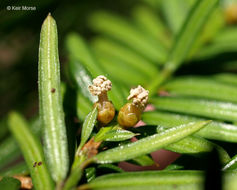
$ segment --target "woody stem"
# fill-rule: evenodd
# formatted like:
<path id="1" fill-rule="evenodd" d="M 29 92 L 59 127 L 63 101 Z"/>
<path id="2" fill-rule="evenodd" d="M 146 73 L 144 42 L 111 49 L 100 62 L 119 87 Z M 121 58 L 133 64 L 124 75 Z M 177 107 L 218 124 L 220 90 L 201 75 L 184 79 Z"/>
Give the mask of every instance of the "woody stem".
<path id="1" fill-rule="evenodd" d="M 98 102 L 101 102 L 108 101 L 108 98 L 106 90 L 105 92 L 103 92 L 99 95 L 98 96 L 98 100 L 99 98 Z"/>

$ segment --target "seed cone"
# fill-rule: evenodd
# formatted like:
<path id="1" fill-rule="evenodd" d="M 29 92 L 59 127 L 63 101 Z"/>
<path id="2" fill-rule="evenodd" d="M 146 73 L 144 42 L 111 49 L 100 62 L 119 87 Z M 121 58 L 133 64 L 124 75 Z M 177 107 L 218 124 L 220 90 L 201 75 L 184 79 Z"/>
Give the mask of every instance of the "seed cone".
<path id="1" fill-rule="evenodd" d="M 97 106 L 98 111 L 97 120 L 104 125 L 108 124 L 109 122 L 113 120 L 115 113 L 115 109 L 111 101 L 105 101 L 101 102 L 97 102 L 93 105 L 96 106 Z"/>
<path id="2" fill-rule="evenodd" d="M 108 80 L 105 76 L 101 75 L 100 75 L 93 80 L 93 84 L 88 87 L 92 95 L 97 96 L 98 96 L 98 100 L 94 105 L 94 107 L 97 106 L 98 112 L 97 120 L 102 124 L 105 125 L 109 123 L 109 122 L 113 120 L 115 113 L 115 109 L 111 101 L 108 100 L 107 92 L 112 89 L 112 84 L 110 80 Z"/>
<path id="3" fill-rule="evenodd" d="M 136 88 L 134 88 L 130 90 L 130 94 L 127 99 L 130 100 L 132 100 L 132 103 L 128 103 L 123 106 L 120 110 L 117 119 L 119 124 L 123 127 L 131 127 L 137 124 L 137 123 L 141 118 L 141 114 L 143 111 L 146 105 L 147 104 L 149 91 L 146 90 L 141 86 L 140 85 Z"/>
<path id="4" fill-rule="evenodd" d="M 118 119 L 117 119 L 119 124 L 124 127 L 131 127 L 135 125 L 136 125 L 136 124 L 141 118 L 141 114 L 142 110 L 138 107 L 131 103 L 128 103 L 126 104 L 121 108 L 119 112 Z"/>

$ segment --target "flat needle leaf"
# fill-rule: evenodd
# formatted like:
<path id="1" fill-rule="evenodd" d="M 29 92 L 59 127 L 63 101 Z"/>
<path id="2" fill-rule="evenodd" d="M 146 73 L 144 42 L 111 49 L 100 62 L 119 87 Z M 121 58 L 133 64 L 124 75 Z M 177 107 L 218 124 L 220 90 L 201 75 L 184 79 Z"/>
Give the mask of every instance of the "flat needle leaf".
<path id="1" fill-rule="evenodd" d="M 34 186 L 34 189 L 39 190 L 52 190 L 54 189 L 54 185 L 52 179 L 48 170 L 46 166 L 42 147 L 39 140 L 33 134 L 29 129 L 29 128 L 25 120 L 18 113 L 12 112 L 9 116 L 9 127 L 11 132 L 19 145 L 30 172 Z"/>
<path id="2" fill-rule="evenodd" d="M 97 114 L 97 107 L 95 107 L 86 117 L 82 127 L 81 140 L 79 148 L 80 150 L 82 147 L 88 139 L 91 134 L 91 133 L 96 122 Z"/>
<path id="3" fill-rule="evenodd" d="M 68 169 L 68 152 L 66 132 L 64 114 L 62 106 L 62 102 L 60 90 L 60 67 L 58 55 L 58 48 L 57 29 L 55 21 L 49 13 L 42 26 L 40 35 L 39 58 L 39 91 L 40 111 L 40 115 L 43 125 L 45 147 L 46 159 L 50 170 L 53 177 L 56 182 L 62 181 L 66 176 Z"/>
<path id="4" fill-rule="evenodd" d="M 163 147 L 168 145 L 169 144 L 176 142 L 189 135 L 197 131 L 202 128 L 211 121 L 201 121 L 203 122 L 190 123 L 186 125 L 183 125 L 179 126 L 169 129 L 164 132 L 150 136 L 147 137 L 132 143 L 131 143 L 117 147 L 100 153 L 93 158 L 95 162 L 100 163 L 110 163 L 122 161 L 127 160 L 146 154 L 150 153 Z"/>
<path id="5" fill-rule="evenodd" d="M 199 0 L 194 4 L 189 14 L 188 14 L 182 27 L 178 34 L 174 44 L 173 45 L 167 59 L 163 70 L 160 75 L 156 78 L 149 84 L 148 89 L 150 91 L 150 95 L 152 95 L 156 93 L 157 89 L 157 87 L 167 79 L 185 60 L 191 49 L 191 48 L 197 39 L 198 35 L 206 22 L 207 22 L 209 16 L 217 6 L 219 1 L 220 0 L 214 0 L 210 1 L 204 0 Z"/>

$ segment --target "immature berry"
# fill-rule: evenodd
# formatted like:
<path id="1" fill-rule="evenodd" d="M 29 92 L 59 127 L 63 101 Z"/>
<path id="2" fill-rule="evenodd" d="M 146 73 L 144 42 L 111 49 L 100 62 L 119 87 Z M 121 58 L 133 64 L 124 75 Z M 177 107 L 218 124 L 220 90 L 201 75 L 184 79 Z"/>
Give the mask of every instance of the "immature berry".
<path id="1" fill-rule="evenodd" d="M 229 5 L 228 5 L 225 10 L 225 19 L 228 24 L 236 24 L 237 22 L 237 3 L 233 3 Z"/>
<path id="2" fill-rule="evenodd" d="M 93 80 L 93 84 L 89 86 L 89 89 L 92 95 L 97 96 L 98 96 L 98 101 L 93 105 L 96 106 L 97 106 L 98 111 L 97 120 L 104 125 L 108 124 L 114 117 L 115 113 L 115 109 L 111 101 L 108 100 L 107 91 L 111 90 L 112 86 L 112 85 L 111 81 L 106 78 L 105 76 L 101 75 L 99 76 Z"/>
<path id="3" fill-rule="evenodd" d="M 136 125 L 136 124 L 140 119 L 142 110 L 138 107 L 135 105 L 131 103 L 128 103 L 124 105 L 120 110 L 118 116 L 118 122 L 121 126 L 126 127 L 132 127 L 132 126 Z"/>
<path id="4" fill-rule="evenodd" d="M 141 117 L 141 113 L 142 113 L 147 103 L 148 99 L 148 95 L 149 91 L 145 90 L 142 86 L 139 85 L 138 87 L 130 90 L 130 94 L 127 99 L 130 100 L 132 99 L 132 103 L 128 103 L 123 106 L 120 110 L 117 119 L 119 124 L 124 127 L 131 127 L 135 125 L 139 121 Z"/>
<path id="5" fill-rule="evenodd" d="M 97 102 L 93 105 L 96 106 L 97 106 L 98 111 L 97 120 L 101 123 L 105 125 L 109 123 L 113 119 L 115 114 L 115 110 L 113 105 L 111 101 L 104 101 L 102 102 Z"/>

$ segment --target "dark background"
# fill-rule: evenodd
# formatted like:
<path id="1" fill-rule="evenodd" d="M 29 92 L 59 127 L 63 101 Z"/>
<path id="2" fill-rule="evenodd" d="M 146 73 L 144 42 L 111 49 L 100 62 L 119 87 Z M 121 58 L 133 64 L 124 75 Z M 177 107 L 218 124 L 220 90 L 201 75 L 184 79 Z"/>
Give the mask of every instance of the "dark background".
<path id="1" fill-rule="evenodd" d="M 103 9 L 117 12 L 117 13 L 125 15 L 129 13 L 129 10 L 139 2 L 134 0 L 126 1 L 118 1 L 104 0 L 100 1 L 92 0 L 73 0 L 67 1 L 45 0 L 1 0 L 0 3 L 1 8 L 0 15 L 0 106 L 0 117 L 5 116 L 10 110 L 15 109 L 21 112 L 28 117 L 34 115 L 38 110 L 37 78 L 38 50 L 40 30 L 43 21 L 50 11 L 57 23 L 59 43 L 59 50 L 60 60 L 62 67 L 67 63 L 67 55 L 64 46 L 65 35 L 71 31 L 76 31 L 86 38 L 90 38 L 93 34 L 89 29 L 87 25 L 87 16 L 92 12 L 99 9 Z M 36 7 L 36 11 L 25 11 L 7 10 L 7 6 L 29 6 Z M 64 80 L 64 73 L 62 73 L 62 80 Z"/>

